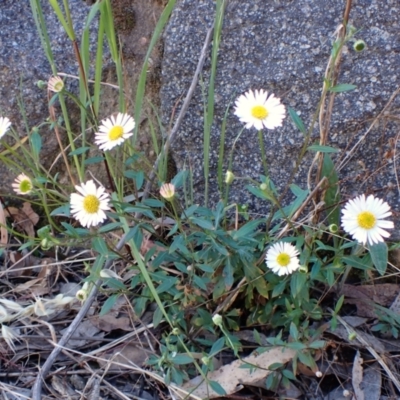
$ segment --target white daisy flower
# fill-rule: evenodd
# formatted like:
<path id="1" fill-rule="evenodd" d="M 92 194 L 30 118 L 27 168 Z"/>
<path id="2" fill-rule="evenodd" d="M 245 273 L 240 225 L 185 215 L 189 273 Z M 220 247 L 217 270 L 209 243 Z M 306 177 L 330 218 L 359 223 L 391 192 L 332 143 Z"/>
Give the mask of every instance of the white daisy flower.
<path id="1" fill-rule="evenodd" d="M 116 146 L 122 144 L 125 140 L 133 135 L 132 131 L 135 126 L 135 122 L 133 118 L 127 114 L 118 113 L 116 117 L 112 116 L 109 118 L 103 120 L 99 128 L 100 132 L 95 133 L 95 143 L 103 150 L 110 150 Z"/>
<path id="2" fill-rule="evenodd" d="M 29 177 L 22 173 L 17 177 L 12 185 L 13 189 L 17 194 L 21 195 L 25 195 L 29 194 L 32 190 L 33 186 L 31 179 Z"/>
<path id="3" fill-rule="evenodd" d="M 62 79 L 58 76 L 52 76 L 48 81 L 48 82 L 47 86 L 49 90 L 53 92 L 58 93 L 62 91 L 64 87 L 64 83 Z"/>
<path id="4" fill-rule="evenodd" d="M 275 273 L 280 276 L 285 275 L 291 274 L 299 268 L 299 261 L 298 257 L 299 253 L 295 247 L 289 243 L 283 242 L 279 242 L 275 244 L 268 250 L 265 258 L 267 267 L 271 269 Z"/>
<path id="5" fill-rule="evenodd" d="M 393 222 L 384 220 L 384 219 L 392 214 L 390 211 L 390 206 L 382 200 L 370 195 L 366 198 L 364 194 L 347 202 L 344 209 L 342 211 L 342 225 L 344 230 L 360 243 L 373 245 L 375 243 L 382 242 L 386 238 L 390 236 L 390 233 L 385 230 L 394 228 Z"/>
<path id="6" fill-rule="evenodd" d="M 101 186 L 97 188 L 92 179 L 75 187 L 80 194 L 76 193 L 72 193 L 70 197 L 71 211 L 73 217 L 79 221 L 83 227 L 95 226 L 102 222 L 106 219 L 106 215 L 104 211 L 110 209 L 109 202 L 110 196 L 105 192 L 105 188 Z"/>
<path id="7" fill-rule="evenodd" d="M 10 128 L 11 124 L 10 120 L 6 117 L 0 117 L 0 138 L 4 136 L 8 130 Z"/>
<path id="8" fill-rule="evenodd" d="M 249 90 L 248 92 L 238 98 L 235 103 L 235 115 L 244 123 L 247 129 L 254 127 L 258 130 L 262 130 L 264 127 L 268 129 L 274 129 L 282 125 L 282 122 L 285 116 L 285 106 L 281 104 L 280 99 L 276 98 L 272 93 L 268 98 L 268 92 L 263 90 L 255 91 Z"/>

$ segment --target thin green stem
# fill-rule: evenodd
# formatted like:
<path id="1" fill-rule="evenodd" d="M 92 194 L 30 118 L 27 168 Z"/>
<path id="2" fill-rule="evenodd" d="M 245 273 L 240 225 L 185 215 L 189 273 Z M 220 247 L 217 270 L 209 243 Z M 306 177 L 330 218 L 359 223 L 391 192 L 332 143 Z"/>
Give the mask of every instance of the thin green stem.
<path id="1" fill-rule="evenodd" d="M 264 172 L 265 176 L 269 176 L 268 166 L 267 161 L 265 150 L 263 134 L 262 130 L 259 130 L 258 132 L 258 136 L 261 154 L 262 163 L 263 163 Z"/>

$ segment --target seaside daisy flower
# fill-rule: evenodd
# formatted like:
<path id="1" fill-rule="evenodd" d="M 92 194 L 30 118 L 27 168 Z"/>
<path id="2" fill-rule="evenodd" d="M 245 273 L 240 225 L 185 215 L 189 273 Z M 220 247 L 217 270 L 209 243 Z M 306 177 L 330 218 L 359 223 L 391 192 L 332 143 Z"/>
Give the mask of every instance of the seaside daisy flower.
<path id="1" fill-rule="evenodd" d="M 169 183 L 166 183 L 162 185 L 160 189 L 160 195 L 165 199 L 168 201 L 170 201 L 174 198 L 175 194 L 175 187 L 173 184 Z"/>
<path id="2" fill-rule="evenodd" d="M 291 274 L 299 268 L 299 261 L 298 257 L 299 253 L 295 247 L 289 243 L 283 242 L 279 242 L 275 244 L 268 250 L 265 258 L 267 267 L 271 269 L 274 273 L 280 276 L 285 275 Z"/>
<path id="3" fill-rule="evenodd" d="M 133 118 L 127 114 L 118 113 L 116 117 L 112 116 L 109 118 L 103 120 L 99 128 L 99 132 L 95 133 L 95 142 L 101 150 L 110 150 L 116 146 L 122 144 L 125 140 L 133 135 L 132 131 L 135 126 L 135 122 Z"/>
<path id="4" fill-rule="evenodd" d="M 270 129 L 274 129 L 282 125 L 282 122 L 285 116 L 285 106 L 281 104 L 280 99 L 276 98 L 272 93 L 268 98 L 268 92 L 261 90 L 257 90 L 254 92 L 251 90 L 238 98 L 235 103 L 235 114 L 245 125 L 247 129 L 254 127 L 258 130 L 265 128 Z"/>
<path id="5" fill-rule="evenodd" d="M 21 195 L 25 195 L 29 194 L 32 190 L 33 187 L 31 179 L 29 177 L 22 173 L 22 174 L 18 175 L 13 184 L 12 185 L 13 189 L 17 194 Z"/>
<path id="6" fill-rule="evenodd" d="M 0 117 L 0 138 L 4 136 L 8 130 L 10 128 L 11 124 L 10 120 L 6 117 Z"/>
<path id="7" fill-rule="evenodd" d="M 344 230 L 352 236 L 357 241 L 365 245 L 367 243 L 371 245 L 384 241 L 384 238 L 390 237 L 390 233 L 385 230 L 394 228 L 393 222 L 384 220 L 384 219 L 392 214 L 390 211 L 390 206 L 382 200 L 370 195 L 366 198 L 364 194 L 347 202 L 342 212 L 342 217 L 341 221 Z"/>
<path id="8" fill-rule="evenodd" d="M 48 81 L 48 82 L 47 86 L 49 90 L 53 92 L 58 93 L 62 91 L 64 87 L 64 83 L 62 79 L 58 76 L 52 76 Z"/>
<path id="9" fill-rule="evenodd" d="M 83 227 L 88 227 L 95 226 L 104 221 L 106 218 L 105 210 L 109 210 L 110 208 L 109 204 L 110 196 L 105 192 L 105 188 L 101 186 L 97 188 L 92 179 L 83 184 L 74 186 L 79 193 L 72 193 L 70 197 L 71 211 L 73 217 L 79 221 Z"/>

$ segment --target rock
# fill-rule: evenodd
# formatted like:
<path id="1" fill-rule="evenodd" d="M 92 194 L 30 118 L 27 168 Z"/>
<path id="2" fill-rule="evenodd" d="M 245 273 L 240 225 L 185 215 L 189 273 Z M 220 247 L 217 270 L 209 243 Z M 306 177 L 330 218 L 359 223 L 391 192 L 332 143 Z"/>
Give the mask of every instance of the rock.
<path id="1" fill-rule="evenodd" d="M 11 120 L 13 128 L 17 131 L 21 138 L 27 135 L 30 129 L 44 122 L 49 117 L 47 91 L 38 88 L 37 81 L 42 80 L 46 82 L 51 75 L 51 68 L 41 44 L 40 38 L 33 17 L 29 1 L 16 1 L 4 0 L 0 8 L 0 46 L 1 50 L 0 65 L 0 113 Z M 58 20 L 49 2 L 41 2 L 58 71 L 78 76 L 78 67 L 71 42 Z M 48 168 L 53 162 L 56 156 L 60 151 L 54 132 L 45 125 L 40 128 L 43 145 L 41 157 L 44 166 Z M 69 0 L 71 14 L 79 44 L 83 27 L 90 9 L 83 0 Z M 4 164 L 0 163 L 0 174 L 2 185 L 1 194 L 6 195 L 10 193 L 11 183 L 16 177 L 16 172 L 10 172 Z M 77 82 L 72 79 L 67 79 L 67 88 L 77 87 Z M 23 104 L 27 127 L 21 113 L 19 102 Z M 96 34 L 94 30 L 90 41 L 95 44 Z M 93 29 L 97 28 L 95 19 L 92 23 Z M 72 105 L 70 110 L 74 112 Z M 62 115 L 59 111 L 57 116 Z M 52 173 L 56 174 L 53 168 Z M 78 116 L 77 123 L 80 121 Z"/>
<path id="2" fill-rule="evenodd" d="M 211 203 L 215 204 L 220 198 L 216 180 L 221 124 L 227 106 L 248 89 L 264 89 L 282 99 L 283 103 L 297 111 L 308 128 L 320 98 L 323 76 L 331 50 L 335 32 L 342 21 L 345 2 L 307 0 L 301 1 L 230 0 L 226 9 L 219 53 L 215 89 L 215 119 L 212 127 L 210 173 Z M 387 104 L 400 83 L 400 42 L 398 36 L 400 24 L 400 5 L 398 1 L 360 0 L 353 3 L 349 22 L 361 31 L 354 36 L 367 42 L 367 51 L 356 53 L 349 42 L 344 49 L 339 82 L 357 85 L 357 90 L 338 94 L 335 100 L 328 145 L 341 150 L 334 162 L 340 163 L 350 150 L 366 133 L 368 129 Z M 175 118 L 192 79 L 207 30 L 212 24 L 215 5 L 214 0 L 180 0 L 177 5 L 164 35 L 164 55 L 162 67 L 161 105 L 166 126 L 178 102 Z M 386 200 L 398 212 L 399 207 L 395 157 L 397 136 L 399 129 L 398 109 L 400 97 L 398 95 L 340 171 L 342 200 L 364 193 L 372 193 Z M 194 175 L 195 202 L 204 204 L 203 147 L 203 97 L 199 84 L 173 147 L 174 157 L 179 168 L 191 168 Z M 264 137 L 271 178 L 281 193 L 288 180 L 304 142 L 303 137 L 288 116 L 282 127 L 272 131 L 264 130 Z M 234 152 L 233 171 L 236 176 L 256 178 L 263 172 L 257 130 L 243 130 Z M 253 213 L 266 213 L 268 208 L 264 202 L 256 198 L 245 189 L 243 181 L 236 181 L 232 187 L 230 201 L 249 205 Z M 233 103 L 228 115 L 225 150 L 225 168 L 234 141 L 243 126 L 233 114 Z M 307 153 L 294 180 L 303 189 L 307 188 L 306 176 L 314 153 Z M 210 57 L 205 64 L 203 75 L 206 92 L 210 69 Z M 313 143 L 318 143 L 319 131 L 317 123 L 312 133 Z"/>

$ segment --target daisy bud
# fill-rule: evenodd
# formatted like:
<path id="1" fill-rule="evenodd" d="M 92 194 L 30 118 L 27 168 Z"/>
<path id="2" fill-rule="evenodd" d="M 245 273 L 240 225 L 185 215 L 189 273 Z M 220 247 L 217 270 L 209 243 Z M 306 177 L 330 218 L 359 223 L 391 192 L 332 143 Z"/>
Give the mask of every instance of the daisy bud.
<path id="1" fill-rule="evenodd" d="M 172 201 L 175 195 L 175 187 L 173 184 L 169 183 L 166 183 L 162 185 L 160 189 L 160 195 L 165 199 L 168 201 Z"/>
<path id="2" fill-rule="evenodd" d="M 358 40 L 353 44 L 353 48 L 356 52 L 360 52 L 363 51 L 366 47 L 366 43 L 362 40 Z"/>
<path id="3" fill-rule="evenodd" d="M 356 332 L 352 332 L 348 335 L 348 339 L 351 341 L 355 340 L 357 337 L 357 336 Z"/>
<path id="4" fill-rule="evenodd" d="M 44 89 L 46 88 L 46 84 L 43 80 L 39 80 L 39 82 L 38 80 L 36 84 L 39 88 L 40 89 Z"/>
<path id="5" fill-rule="evenodd" d="M 321 371 L 316 371 L 315 373 L 316 377 L 321 378 L 323 374 L 322 373 Z"/>
<path id="6" fill-rule="evenodd" d="M 218 314 L 215 314 L 212 318 L 213 323 L 218 326 L 221 327 L 222 325 L 222 316 Z"/>
<path id="7" fill-rule="evenodd" d="M 54 76 L 49 79 L 47 87 L 49 88 L 47 89 L 53 92 L 58 93 L 62 91 L 64 87 L 64 83 L 62 79 L 58 76 Z"/>
<path id="8" fill-rule="evenodd" d="M 268 189 L 268 185 L 264 183 L 263 182 L 260 186 L 260 188 L 262 191 L 266 191 Z"/>
<path id="9" fill-rule="evenodd" d="M 300 265 L 299 268 L 299 272 L 304 273 L 308 273 L 308 269 L 307 266 L 303 265 Z"/>
<path id="10" fill-rule="evenodd" d="M 176 336 L 180 334 L 180 332 L 179 328 L 174 328 L 171 333 Z"/>
<path id="11" fill-rule="evenodd" d="M 332 225 L 329 225 L 329 230 L 330 232 L 335 234 L 336 232 L 337 234 L 339 227 L 338 229 L 338 225 L 334 224 L 330 224 Z"/>
<path id="12" fill-rule="evenodd" d="M 205 356 L 201 358 L 201 362 L 205 365 L 208 366 L 210 361 L 209 357 Z"/>
<path id="13" fill-rule="evenodd" d="M 343 390 L 343 397 L 349 397 L 351 394 L 349 390 Z"/>
<path id="14" fill-rule="evenodd" d="M 230 184 L 234 181 L 235 177 L 235 176 L 232 172 L 228 170 L 226 173 L 225 178 L 225 182 L 226 184 Z"/>

